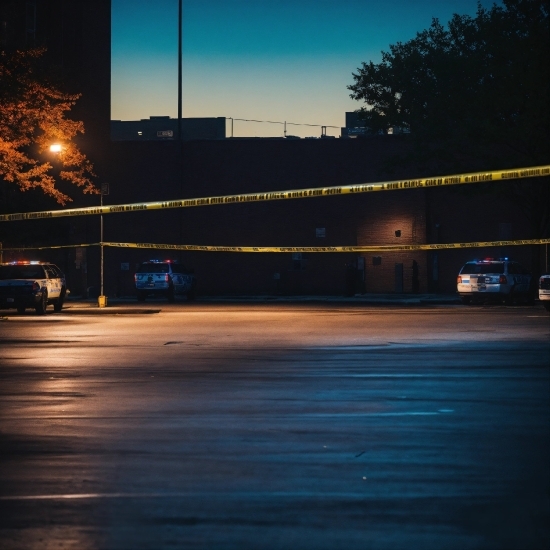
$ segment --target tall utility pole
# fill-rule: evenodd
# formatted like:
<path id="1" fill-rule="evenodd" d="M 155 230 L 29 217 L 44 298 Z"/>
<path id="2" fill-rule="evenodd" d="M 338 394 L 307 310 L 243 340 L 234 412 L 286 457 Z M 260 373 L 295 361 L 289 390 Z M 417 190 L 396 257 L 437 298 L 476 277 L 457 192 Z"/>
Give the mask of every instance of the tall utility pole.
<path id="1" fill-rule="evenodd" d="M 182 139 L 182 1 L 184 0 L 179 0 L 178 21 L 178 140 L 181 141 Z"/>
<path id="2" fill-rule="evenodd" d="M 178 19 L 178 137 L 177 135 L 179 153 L 180 189 L 180 196 L 182 196 L 183 190 L 183 160 L 182 109 L 182 28 L 182 15 L 183 8 L 182 4 L 183 0 L 179 0 Z M 180 243 L 183 241 L 183 209 L 180 209 L 179 218 L 179 231 Z M 181 253 L 180 251 L 179 258 L 181 262 Z"/>
<path id="3" fill-rule="evenodd" d="M 178 144 L 180 187 L 180 198 L 183 194 L 183 128 L 182 130 L 183 123 L 182 118 L 183 114 L 182 110 L 183 78 L 182 64 L 183 50 L 183 0 L 178 0 L 178 86 Z M 179 217 L 180 235 L 180 244 L 183 240 L 183 209 L 180 209 Z M 181 262 L 181 251 L 178 258 Z"/>

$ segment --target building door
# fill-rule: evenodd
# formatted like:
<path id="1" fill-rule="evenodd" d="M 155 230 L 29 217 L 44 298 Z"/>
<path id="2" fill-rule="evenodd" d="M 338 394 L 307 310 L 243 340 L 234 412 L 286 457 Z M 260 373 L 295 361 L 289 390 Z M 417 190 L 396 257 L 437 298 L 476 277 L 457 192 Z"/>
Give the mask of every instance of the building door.
<path id="1" fill-rule="evenodd" d="M 394 291 L 397 293 L 403 293 L 403 263 L 396 263 L 395 266 L 395 282 Z"/>

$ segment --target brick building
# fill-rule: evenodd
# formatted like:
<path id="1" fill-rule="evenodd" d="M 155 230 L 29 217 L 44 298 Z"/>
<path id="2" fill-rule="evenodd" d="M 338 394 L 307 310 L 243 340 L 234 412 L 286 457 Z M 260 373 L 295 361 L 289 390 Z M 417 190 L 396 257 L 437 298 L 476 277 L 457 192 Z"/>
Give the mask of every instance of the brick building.
<path id="1" fill-rule="evenodd" d="M 79 139 L 81 147 L 94 162 L 99 182 L 110 182 L 110 194 L 104 204 L 113 204 L 340 185 L 440 175 L 435 168 L 424 165 L 402 168 L 397 159 L 410 151 L 409 135 L 372 136 L 362 139 L 304 140 L 221 139 L 183 141 L 110 141 L 110 1 L 72 2 L 65 0 L 37 0 L 36 39 L 47 45 L 52 58 L 60 65 L 70 87 L 83 93 L 73 115 L 85 121 L 86 134 Z M 533 230 L 516 207 L 502 197 L 450 188 L 399 191 L 277 202 L 230 205 L 104 215 L 104 241 L 233 246 L 320 246 L 410 244 L 477 241 L 504 238 L 532 238 Z M 197 252 L 179 253 L 113 248 L 105 249 L 105 294 L 132 294 L 134 266 L 152 257 L 178 259 L 195 270 L 201 294 L 341 294 L 355 292 L 395 292 L 454 291 L 457 271 L 470 258 L 511 254 L 528 267 L 541 249 L 519 248 L 512 250 L 472 250 L 354 254 L 253 254 Z M 11 223 L 9 230 L 2 226 L 4 246 L 94 243 L 99 241 L 99 218 L 85 217 Z M 32 257 L 55 260 L 67 273 L 71 290 L 79 294 L 99 285 L 99 248 L 79 247 L 67 250 L 32 253 Z M 14 193 L 1 206 L 7 212 L 54 209 L 58 206 L 40 197 L 40 205 Z M 72 206 L 99 205 L 99 196 L 77 196 Z M 478 164 L 463 164 L 462 171 L 477 170 Z M 34 236 L 22 241 L 24 231 Z M 505 166 L 484 166 L 487 171 Z"/>

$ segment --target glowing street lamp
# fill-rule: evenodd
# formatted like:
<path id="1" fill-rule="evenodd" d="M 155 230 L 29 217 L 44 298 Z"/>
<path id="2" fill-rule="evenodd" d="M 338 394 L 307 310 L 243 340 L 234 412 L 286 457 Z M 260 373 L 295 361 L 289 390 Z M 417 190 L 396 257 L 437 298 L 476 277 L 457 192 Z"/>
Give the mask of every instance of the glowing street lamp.
<path id="1" fill-rule="evenodd" d="M 55 153 L 60 153 L 62 150 L 62 145 L 57 143 L 53 143 L 55 144 L 50 145 L 50 152 Z"/>

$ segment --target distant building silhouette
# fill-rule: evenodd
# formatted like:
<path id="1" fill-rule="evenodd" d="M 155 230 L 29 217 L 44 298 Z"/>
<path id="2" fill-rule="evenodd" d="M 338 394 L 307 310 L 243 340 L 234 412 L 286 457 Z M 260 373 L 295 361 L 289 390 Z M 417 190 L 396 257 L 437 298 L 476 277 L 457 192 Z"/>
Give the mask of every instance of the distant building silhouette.
<path id="1" fill-rule="evenodd" d="M 152 116 L 148 119 L 142 119 L 138 121 L 131 121 L 111 120 L 111 140 L 116 141 L 172 140 L 178 139 L 178 119 L 167 116 Z M 215 118 L 182 118 L 182 134 L 181 139 L 185 141 L 192 140 L 226 139 L 226 120 L 224 116 Z"/>

